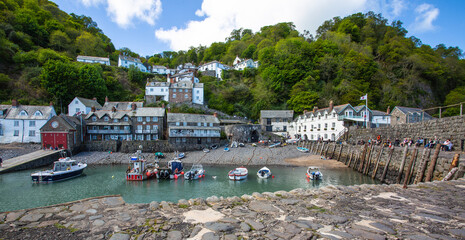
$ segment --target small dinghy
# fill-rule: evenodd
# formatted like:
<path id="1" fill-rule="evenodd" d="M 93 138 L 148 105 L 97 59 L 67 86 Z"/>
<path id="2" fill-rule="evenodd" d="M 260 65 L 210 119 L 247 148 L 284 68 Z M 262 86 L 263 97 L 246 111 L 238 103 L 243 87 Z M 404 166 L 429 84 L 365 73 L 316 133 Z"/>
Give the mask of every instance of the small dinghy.
<path id="1" fill-rule="evenodd" d="M 272 148 L 277 147 L 281 145 L 281 142 L 279 142 L 269 145 L 269 148 Z"/>
<path id="2" fill-rule="evenodd" d="M 207 153 L 211 151 L 207 148 L 204 148 L 203 151 L 205 153 Z"/>
<path id="3" fill-rule="evenodd" d="M 187 180 L 194 180 L 199 179 L 205 177 L 205 170 L 204 170 L 202 165 L 200 164 L 194 164 L 190 170 L 186 172 L 185 171 L 184 178 Z"/>
<path id="4" fill-rule="evenodd" d="M 271 177 L 272 175 L 271 170 L 266 167 L 261 168 L 259 171 L 258 169 L 257 175 L 259 178 L 263 178 L 263 179 Z"/>
<path id="5" fill-rule="evenodd" d="M 323 175 L 319 169 L 320 168 L 313 166 L 309 166 L 306 173 L 307 178 L 311 180 L 322 180 Z"/>
<path id="6" fill-rule="evenodd" d="M 245 147 L 245 144 L 241 142 L 237 145 L 240 147 Z"/>
<path id="7" fill-rule="evenodd" d="M 303 152 L 307 153 L 308 151 L 309 153 L 309 149 L 302 147 L 297 147 L 297 150 Z"/>
<path id="8" fill-rule="evenodd" d="M 54 162 L 53 170 L 47 170 L 34 173 L 31 174 L 32 180 L 34 182 L 53 182 L 65 180 L 76 177 L 80 176 L 88 165 L 84 163 L 79 163 L 75 160 L 71 160 L 68 156 L 64 158 L 61 158 L 57 161 Z"/>
<path id="9" fill-rule="evenodd" d="M 218 145 L 215 144 L 211 146 L 211 149 L 214 150 L 218 148 Z"/>
<path id="10" fill-rule="evenodd" d="M 224 150 L 225 152 L 229 152 L 231 150 L 227 147 L 225 147 Z"/>
<path id="11" fill-rule="evenodd" d="M 230 171 L 228 174 L 230 180 L 234 180 L 237 181 L 246 179 L 248 175 L 248 171 L 247 168 L 243 167 L 239 167 Z"/>

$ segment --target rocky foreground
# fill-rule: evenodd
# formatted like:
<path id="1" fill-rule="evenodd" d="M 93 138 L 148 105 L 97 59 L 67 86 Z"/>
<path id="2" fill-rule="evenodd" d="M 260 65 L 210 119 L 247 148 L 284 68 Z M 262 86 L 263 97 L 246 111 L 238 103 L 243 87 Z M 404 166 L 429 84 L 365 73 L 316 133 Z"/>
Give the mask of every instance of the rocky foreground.
<path id="1" fill-rule="evenodd" d="M 465 239 L 465 178 L 454 181 L 423 183 L 404 189 L 399 185 L 330 186 L 318 189 L 296 189 L 289 192 L 259 193 L 237 197 L 220 198 L 213 196 L 206 199 L 181 200 L 177 203 L 161 202 L 153 202 L 149 204 L 126 204 L 120 196 L 111 196 L 88 199 L 41 208 L 0 213 L 0 238 L 5 239 L 196 239 L 314 239 L 318 238 L 335 239 Z"/>

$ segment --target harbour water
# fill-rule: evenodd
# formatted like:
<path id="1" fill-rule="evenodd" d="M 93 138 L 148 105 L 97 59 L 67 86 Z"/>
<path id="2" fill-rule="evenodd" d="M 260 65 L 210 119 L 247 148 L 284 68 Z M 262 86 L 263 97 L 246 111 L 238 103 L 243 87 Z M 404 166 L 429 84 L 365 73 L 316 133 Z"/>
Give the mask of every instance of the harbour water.
<path id="1" fill-rule="evenodd" d="M 275 178 L 263 179 L 258 179 L 256 173 L 261 166 L 248 166 L 249 174 L 248 179 L 237 182 L 229 180 L 227 174 L 235 166 L 203 166 L 206 170 L 206 178 L 192 181 L 182 179 L 174 180 L 149 180 L 141 182 L 126 182 L 125 177 L 126 165 L 118 165 L 96 166 L 91 165 L 85 171 L 85 175 L 77 178 L 65 181 L 45 184 L 32 183 L 30 175 L 33 171 L 22 171 L 0 175 L 0 212 L 44 206 L 72 201 L 96 196 L 120 194 L 127 203 L 145 203 L 167 201 L 176 202 L 180 199 L 205 198 L 215 195 L 219 197 L 239 196 L 256 192 L 273 192 L 281 190 L 287 191 L 297 188 L 317 188 L 328 185 L 345 185 L 374 184 L 378 182 L 348 168 L 321 169 L 324 175 L 323 180 L 314 182 L 305 178 L 306 167 L 298 167 L 269 166 Z M 191 166 L 185 166 L 185 172 Z"/>

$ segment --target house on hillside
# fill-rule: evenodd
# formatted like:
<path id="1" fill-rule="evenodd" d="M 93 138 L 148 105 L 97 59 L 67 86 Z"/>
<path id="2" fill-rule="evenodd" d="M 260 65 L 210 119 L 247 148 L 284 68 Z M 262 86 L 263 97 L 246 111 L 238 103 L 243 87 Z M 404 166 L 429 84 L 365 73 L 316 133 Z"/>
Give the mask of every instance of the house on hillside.
<path id="1" fill-rule="evenodd" d="M 161 100 L 176 103 L 181 103 L 186 102 L 204 105 L 204 87 L 203 83 L 199 83 L 199 79 L 193 76 L 193 72 L 186 72 L 181 74 L 169 75 L 167 77 L 167 82 L 160 82 L 148 81 L 146 85 L 145 99 L 148 104 L 157 102 Z"/>
<path id="2" fill-rule="evenodd" d="M 143 108 L 138 108 L 130 114 L 132 120 L 134 132 L 134 140 L 154 140 L 165 139 L 164 134 L 164 127 L 166 123 L 166 114 L 164 108 L 146 107 L 141 107 Z"/>
<path id="3" fill-rule="evenodd" d="M 167 125 L 168 139 L 171 144 L 184 144 L 197 145 L 200 147 L 204 147 L 208 145 L 214 144 L 218 144 L 220 140 L 220 122 L 216 114 L 212 115 L 193 114 L 175 113 L 167 113 Z"/>
<path id="4" fill-rule="evenodd" d="M 167 67 L 158 65 L 154 65 L 153 67 L 152 65 L 151 71 L 152 73 L 161 74 L 175 74 L 176 71 L 173 69 L 168 69 Z"/>
<path id="5" fill-rule="evenodd" d="M 431 120 L 434 118 L 433 117 L 419 108 L 414 108 L 398 106 L 395 106 L 391 113 L 390 112 L 391 120 L 390 118 L 391 124 L 391 125 L 395 125 L 408 123 L 412 123 L 426 121 Z"/>
<path id="6" fill-rule="evenodd" d="M 90 99 L 88 99 L 80 97 L 75 97 L 70 103 L 68 106 L 68 116 L 71 116 L 83 114 L 87 114 L 92 110 L 90 109 L 94 108 L 98 110 L 102 109 L 102 106 L 98 103 L 96 98 Z"/>
<path id="7" fill-rule="evenodd" d="M 292 110 L 261 110 L 260 113 L 260 125 L 262 125 L 262 130 L 269 132 L 280 132 L 287 133 L 288 127 L 288 126 L 293 119 L 294 111 Z"/>
<path id="8" fill-rule="evenodd" d="M 65 149 L 69 150 L 73 152 L 77 151 L 80 147 L 82 143 L 85 126 L 81 125 L 85 122 L 81 118 L 74 116 L 67 116 L 62 114 L 58 116 L 54 116 L 50 119 L 40 128 L 40 132 L 42 141 L 42 148 L 48 149 L 52 148 Z"/>
<path id="9" fill-rule="evenodd" d="M 242 59 L 237 56 L 233 62 L 233 68 L 236 70 L 241 71 L 245 69 L 246 68 L 258 68 L 259 64 L 258 61 L 254 61 L 251 59 Z"/>
<path id="10" fill-rule="evenodd" d="M 222 80 L 222 72 L 225 70 L 230 70 L 231 68 L 230 66 L 226 65 L 215 60 L 204 64 L 200 66 L 199 65 L 198 71 L 203 73 L 201 74 L 205 75 L 212 76 Z"/>
<path id="11" fill-rule="evenodd" d="M 76 60 L 79 62 L 90 63 L 97 63 L 106 65 L 110 66 L 110 61 L 109 57 L 103 57 L 85 56 L 79 55 Z"/>
<path id="12" fill-rule="evenodd" d="M 21 105 L 14 99 L 11 106 L 1 105 L 0 111 L 2 115 L 0 117 L 0 143 L 10 143 L 14 142 L 27 143 L 31 142 L 34 143 L 41 143 L 40 129 L 49 119 L 56 115 L 56 113 L 52 103 L 48 106 L 41 106 Z"/>
<path id="13" fill-rule="evenodd" d="M 111 102 L 107 96 L 105 99 L 105 102 L 102 108 L 102 110 L 111 110 L 114 108 L 117 110 L 123 110 L 128 111 L 132 109 L 134 104 L 137 108 L 139 108 L 143 107 L 143 102 Z"/>
<path id="14" fill-rule="evenodd" d="M 132 57 L 119 55 L 118 62 L 118 67 L 121 67 L 130 68 L 130 66 L 134 66 L 143 72 L 148 72 L 147 67 L 143 64 L 142 63 L 139 58 L 134 58 Z"/>

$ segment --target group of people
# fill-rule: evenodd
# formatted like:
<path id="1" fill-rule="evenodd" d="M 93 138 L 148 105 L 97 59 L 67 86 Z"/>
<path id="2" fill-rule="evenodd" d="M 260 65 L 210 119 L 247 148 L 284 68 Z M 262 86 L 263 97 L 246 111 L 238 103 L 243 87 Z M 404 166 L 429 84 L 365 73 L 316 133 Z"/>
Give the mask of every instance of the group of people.
<path id="1" fill-rule="evenodd" d="M 412 138 L 404 138 L 401 142 L 401 140 L 397 138 L 393 141 L 392 142 L 389 138 L 384 140 L 382 140 L 379 135 L 376 139 L 370 139 L 366 142 L 370 145 L 374 144 L 375 145 L 381 145 L 387 147 L 398 146 L 396 147 L 414 146 L 419 147 L 423 146 L 426 148 L 433 148 L 437 145 L 435 144 L 440 144 L 441 146 L 441 150 L 446 151 L 452 151 L 453 145 L 453 143 L 448 139 L 443 142 L 442 142 L 436 137 L 433 139 L 427 140 L 429 139 L 424 139 L 419 137 L 416 141 Z M 360 145 L 364 145 L 366 141 L 362 140 L 359 140 L 357 144 Z"/>

